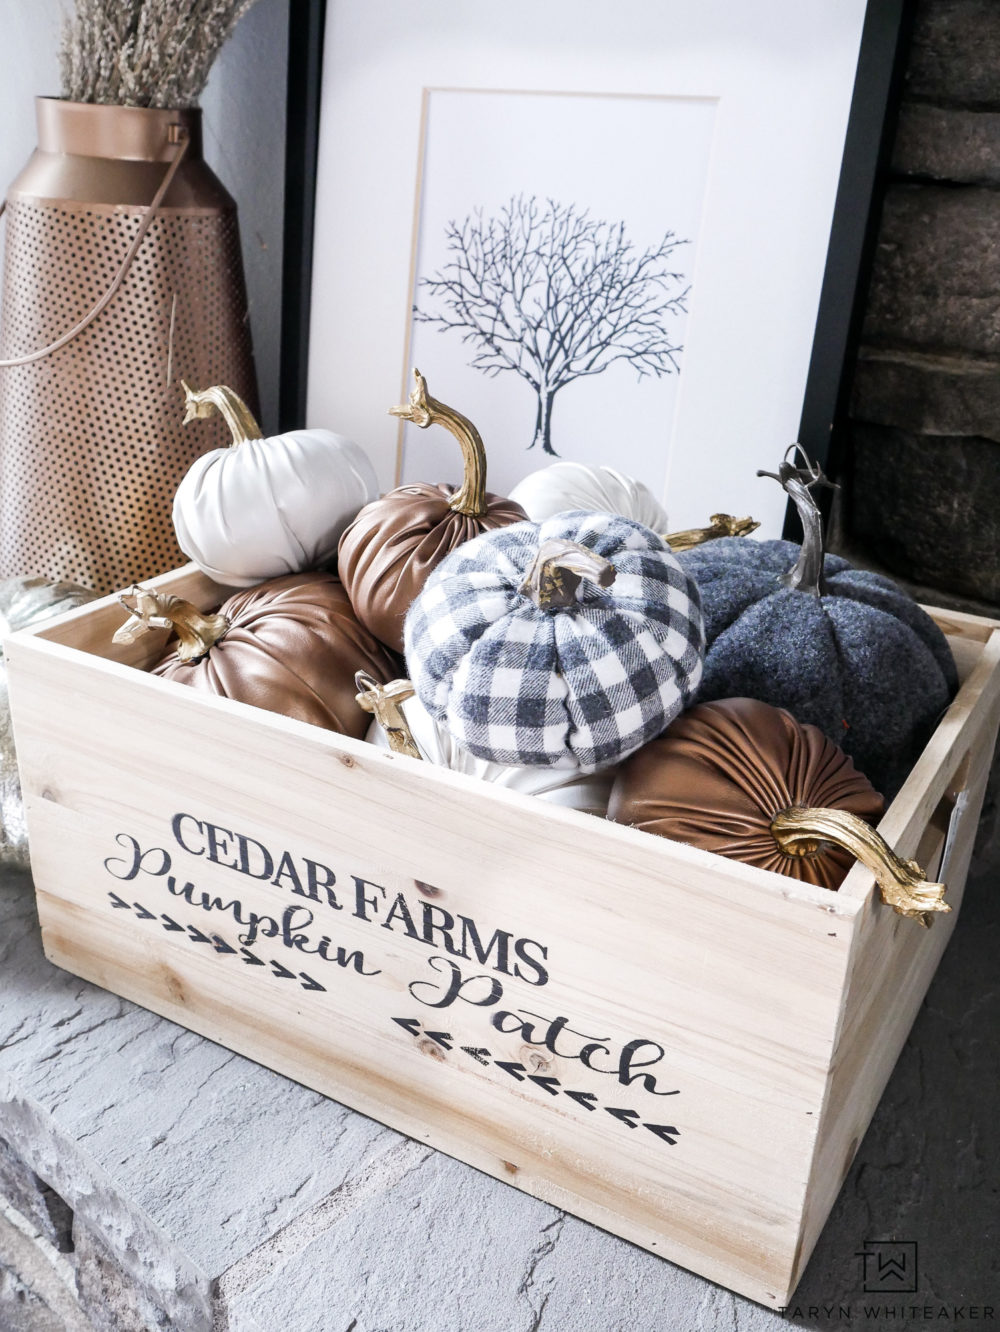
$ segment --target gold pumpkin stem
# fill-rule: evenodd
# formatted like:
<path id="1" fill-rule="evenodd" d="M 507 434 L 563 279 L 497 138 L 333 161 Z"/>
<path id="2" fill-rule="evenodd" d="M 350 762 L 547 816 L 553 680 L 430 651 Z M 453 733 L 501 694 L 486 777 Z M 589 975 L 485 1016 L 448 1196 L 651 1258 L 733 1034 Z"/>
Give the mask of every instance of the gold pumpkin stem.
<path id="1" fill-rule="evenodd" d="M 131 643 L 148 630 L 156 628 L 172 628 L 178 636 L 177 655 L 182 662 L 193 661 L 207 654 L 229 629 L 230 621 L 222 614 L 204 614 L 189 602 L 172 594 L 159 593 L 135 584 L 128 594 L 119 595 L 117 599 L 130 617 L 115 633 L 112 641 L 116 643 Z M 134 606 L 128 602 L 128 596 L 134 600 Z"/>
<path id="2" fill-rule="evenodd" d="M 761 525 L 750 517 L 737 518 L 731 515 L 719 513 L 710 516 L 710 526 L 702 528 L 688 529 L 664 535 L 662 538 L 675 552 L 684 551 L 709 541 L 726 537 L 746 537 Z"/>
<path id="3" fill-rule="evenodd" d="M 577 604 L 580 584 L 585 580 L 606 588 L 614 582 L 616 572 L 610 562 L 583 545 L 561 538 L 552 538 L 542 542 L 519 590 L 540 609 L 566 608 Z"/>
<path id="4" fill-rule="evenodd" d="M 822 842 L 828 842 L 847 850 L 872 871 L 879 885 L 882 900 L 900 914 L 916 920 L 925 928 L 930 926 L 932 912 L 950 912 L 951 906 L 943 900 L 947 885 L 927 881 L 923 870 L 916 862 L 899 858 L 876 830 L 862 819 L 846 811 L 833 809 L 794 807 L 777 814 L 771 824 L 771 831 L 783 853 L 789 856 L 809 856 L 817 853 Z"/>
<path id="5" fill-rule="evenodd" d="M 355 699 L 362 709 L 374 715 L 386 736 L 391 750 L 418 759 L 422 758 L 401 708 L 402 702 L 414 695 L 415 691 L 410 681 L 404 679 L 392 681 L 383 685 L 362 670 L 355 673 L 355 684 L 359 691 Z"/>
<path id="6" fill-rule="evenodd" d="M 462 452 L 464 468 L 463 484 L 451 496 L 449 507 L 457 513 L 476 518 L 481 517 L 486 511 L 486 452 L 480 433 L 470 420 L 454 409 L 429 396 L 425 379 L 418 370 L 414 369 L 415 386 L 406 405 L 391 407 L 388 413 L 423 428 L 437 423 L 450 431 L 458 441 Z"/>
<path id="7" fill-rule="evenodd" d="M 209 418 L 215 410 L 223 417 L 230 430 L 232 438 L 230 447 L 235 447 L 242 443 L 263 438 L 261 429 L 250 410 L 234 391 L 225 386 L 217 385 L 199 392 L 194 391 L 182 380 L 185 396 L 186 411 L 183 421 L 184 425 L 197 418 Z"/>

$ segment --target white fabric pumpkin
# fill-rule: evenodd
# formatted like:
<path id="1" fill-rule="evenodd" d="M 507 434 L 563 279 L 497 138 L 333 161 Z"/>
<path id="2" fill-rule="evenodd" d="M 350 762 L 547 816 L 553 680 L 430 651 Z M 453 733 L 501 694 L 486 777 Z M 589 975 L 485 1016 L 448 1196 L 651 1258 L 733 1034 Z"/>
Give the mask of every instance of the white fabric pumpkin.
<path id="1" fill-rule="evenodd" d="M 639 522 L 661 536 L 669 530 L 667 512 L 646 485 L 607 466 L 596 467 L 569 461 L 559 461 L 530 474 L 511 491 L 510 499 L 521 505 L 531 521 L 539 522 L 567 510 L 602 511 L 620 515 Z"/>
<path id="2" fill-rule="evenodd" d="M 263 439 L 248 409 L 229 390 L 210 389 L 201 394 L 189 394 L 189 419 L 215 408 L 222 412 L 233 433 L 233 444 L 207 452 L 195 461 L 177 489 L 173 506 L 173 521 L 180 549 L 215 581 L 231 587 L 247 587 L 271 578 L 312 569 L 335 555 L 340 536 L 362 507 L 378 496 L 376 471 L 364 451 L 350 439 L 325 429 L 302 429 Z"/>
<path id="3" fill-rule="evenodd" d="M 432 719 L 418 699 L 413 696 L 398 704 L 422 757 L 426 761 L 472 777 L 601 817 L 605 817 L 616 768 L 588 774 L 573 770 L 534 766 L 516 766 L 502 765 L 476 758 L 458 745 L 443 726 Z M 365 739 L 381 748 L 390 747 L 385 733 L 378 721 L 373 721 Z"/>

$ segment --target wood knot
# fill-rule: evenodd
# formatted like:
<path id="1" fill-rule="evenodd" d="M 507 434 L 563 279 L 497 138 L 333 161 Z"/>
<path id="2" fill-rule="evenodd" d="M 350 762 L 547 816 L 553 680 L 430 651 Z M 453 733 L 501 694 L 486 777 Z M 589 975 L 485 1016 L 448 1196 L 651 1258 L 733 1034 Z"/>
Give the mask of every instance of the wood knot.
<path id="1" fill-rule="evenodd" d="M 349 755 L 345 754 L 340 756 L 340 761 L 346 768 L 353 768 L 356 764 L 355 759 Z"/>
<path id="2" fill-rule="evenodd" d="M 549 1054 L 538 1049 L 527 1045 L 522 1045 L 518 1052 L 518 1058 L 532 1074 L 543 1074 L 553 1067 L 553 1059 Z"/>
<path id="3" fill-rule="evenodd" d="M 441 1046 L 429 1038 L 425 1037 L 417 1042 L 418 1048 L 421 1052 L 441 1062 L 445 1062 L 445 1056 Z"/>
<path id="4" fill-rule="evenodd" d="M 415 879 L 414 882 L 416 889 L 425 896 L 431 898 L 441 896 L 442 890 L 431 884 Z"/>

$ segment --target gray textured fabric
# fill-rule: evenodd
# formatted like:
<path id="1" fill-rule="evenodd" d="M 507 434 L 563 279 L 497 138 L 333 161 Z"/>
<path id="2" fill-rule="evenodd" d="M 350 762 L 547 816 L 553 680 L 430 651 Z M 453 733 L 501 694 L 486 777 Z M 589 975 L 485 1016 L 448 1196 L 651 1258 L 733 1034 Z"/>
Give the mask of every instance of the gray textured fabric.
<path id="1" fill-rule="evenodd" d="M 405 626 L 406 666 L 420 701 L 462 747 L 479 758 L 502 764 L 573 766 L 587 772 L 617 761 L 657 735 L 689 703 L 701 673 L 704 640 L 697 589 L 662 540 L 640 524 L 608 513 L 562 513 L 539 524 L 524 522 L 482 535 L 456 549 L 433 573 L 410 609 Z M 591 549 L 611 562 L 617 577 L 607 590 L 583 583 L 578 605 L 541 610 L 519 590 L 543 540 L 560 536 Z"/>
<path id="2" fill-rule="evenodd" d="M 700 586 L 708 647 L 698 702 L 743 695 L 785 708 L 801 722 L 814 724 L 851 756 L 858 767 L 886 797 L 895 795 L 957 689 L 957 672 L 945 636 L 918 604 L 886 577 L 852 568 L 845 559 L 828 554 L 823 565 L 828 590 L 822 597 L 782 587 L 776 579 L 796 562 L 800 547 L 793 542 L 722 539 L 681 554 L 678 559 Z"/>

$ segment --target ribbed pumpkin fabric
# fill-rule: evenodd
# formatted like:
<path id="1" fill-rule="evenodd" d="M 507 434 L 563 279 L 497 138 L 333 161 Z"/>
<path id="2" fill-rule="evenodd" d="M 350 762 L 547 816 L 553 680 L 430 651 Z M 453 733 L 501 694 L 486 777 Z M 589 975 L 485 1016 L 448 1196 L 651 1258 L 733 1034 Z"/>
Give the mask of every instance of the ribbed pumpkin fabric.
<path id="1" fill-rule="evenodd" d="M 690 701 L 701 675 L 703 632 L 697 589 L 660 538 L 640 524 L 611 514 L 574 512 L 557 515 L 540 524 L 524 522 L 479 537 L 455 551 L 431 575 L 405 621 L 405 645 L 408 674 L 423 705 L 466 751 L 489 762 L 514 765 L 558 765 L 592 771 L 617 761 L 659 733 Z M 541 609 L 520 589 L 542 545 L 549 539 L 565 539 L 590 549 L 611 563 L 616 577 L 607 589 L 583 582 L 576 605 Z"/>
<path id="2" fill-rule="evenodd" d="M 448 506 L 457 486 L 420 482 L 399 487 L 366 505 L 344 531 L 339 543 L 337 568 L 360 621 L 393 651 L 403 651 L 403 624 L 408 609 L 431 573 L 453 550 L 482 533 L 524 520 L 524 510 L 512 500 L 487 493 L 484 513 L 474 516 L 459 513 Z"/>
<path id="3" fill-rule="evenodd" d="M 244 588 L 268 579 L 313 568 L 334 557 L 344 529 L 377 493 L 377 478 L 368 456 L 353 441 L 327 430 L 312 429 L 244 442 L 209 452 L 195 461 L 177 489 L 172 512 L 178 543 L 185 554 L 218 583 Z"/>
<path id="4" fill-rule="evenodd" d="M 831 889 L 838 888 L 854 862 L 849 853 L 826 842 L 810 856 L 789 856 L 781 851 L 769 827 L 776 814 L 795 806 L 841 809 L 875 824 L 881 816 L 885 802 L 845 753 L 813 726 L 800 724 L 785 711 L 746 697 L 696 705 L 621 766 L 612 790 L 608 816 L 618 822 L 795 879 Z"/>
<path id="5" fill-rule="evenodd" d="M 153 673 L 190 686 L 357 738 L 364 737 L 371 717 L 356 703 L 355 671 L 363 670 L 383 684 L 400 675 L 400 662 L 358 622 L 340 582 L 328 573 L 306 573 L 278 578 L 234 595 L 218 609 L 230 620 L 230 628 L 205 656 L 185 664 L 172 651 L 153 669 Z"/>
<path id="6" fill-rule="evenodd" d="M 885 576 L 854 568 L 840 556 L 824 557 L 825 594 L 821 595 L 782 586 L 778 578 L 794 566 L 801 547 L 791 541 L 724 538 L 679 554 L 678 559 L 700 588 L 708 645 L 698 702 L 746 695 L 788 710 L 798 721 L 815 725 L 852 757 L 859 768 L 889 800 L 894 797 L 958 688 L 957 672 L 947 639 L 928 614 L 905 592 Z"/>

